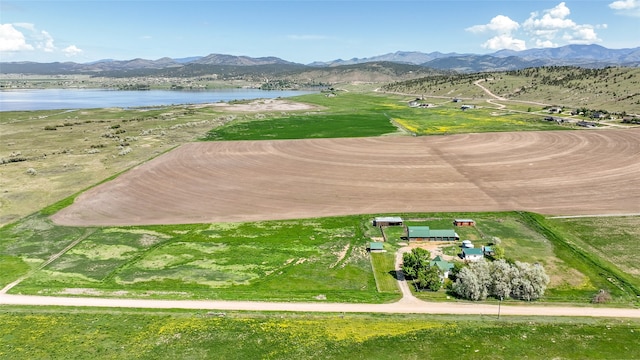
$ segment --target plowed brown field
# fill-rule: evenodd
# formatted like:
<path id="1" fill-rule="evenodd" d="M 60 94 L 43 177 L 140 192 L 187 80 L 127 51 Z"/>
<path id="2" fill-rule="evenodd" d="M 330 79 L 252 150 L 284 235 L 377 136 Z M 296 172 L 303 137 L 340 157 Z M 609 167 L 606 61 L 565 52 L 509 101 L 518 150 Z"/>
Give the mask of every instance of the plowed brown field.
<path id="1" fill-rule="evenodd" d="M 437 137 L 393 137 L 272 141 L 209 142 L 186 144 L 173 151 L 135 168 L 114 180 L 96 187 L 80 195 L 73 204 L 53 216 L 55 223 L 67 225 L 118 225 L 226 222 L 300 218 L 367 213 L 521 210 L 560 215 L 629 213 L 640 213 L 640 129 L 624 130 L 600 130 L 469 134 Z"/>

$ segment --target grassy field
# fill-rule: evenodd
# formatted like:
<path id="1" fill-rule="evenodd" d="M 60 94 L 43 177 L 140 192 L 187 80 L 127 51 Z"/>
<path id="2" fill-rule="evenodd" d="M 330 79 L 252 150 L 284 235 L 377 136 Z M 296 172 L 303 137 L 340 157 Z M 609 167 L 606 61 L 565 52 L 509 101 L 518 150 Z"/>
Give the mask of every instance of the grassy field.
<path id="1" fill-rule="evenodd" d="M 70 295 L 121 295 L 150 297 L 267 300 L 319 300 L 361 302 L 385 302 L 398 297 L 391 291 L 378 292 L 366 248 L 368 239 L 364 236 L 362 228 L 368 220 L 362 217 L 327 218 L 323 219 L 248 223 L 133 227 L 116 227 L 92 229 L 56 226 L 44 216 L 37 214 L 0 230 L 3 268 L 16 269 L 1 278 L 4 286 L 30 269 L 38 269 L 43 262 L 77 239 L 82 240 L 50 264 L 32 274 L 11 291 L 31 294 Z"/>
<path id="2" fill-rule="evenodd" d="M 380 232 L 369 223 L 373 216 L 366 215 L 300 220 L 247 223 L 91 228 L 81 228 L 56 226 L 42 214 L 35 214 L 0 230 L 0 266 L 7 270 L 0 278 L 3 286 L 32 270 L 28 277 L 10 291 L 16 293 L 58 295 L 118 296 L 187 299 L 219 299 L 372 302 L 376 303 L 397 300 L 399 295 L 395 278 L 394 253 L 403 243 L 404 229 L 400 227 L 386 227 L 386 253 L 368 255 L 366 249 L 368 242 L 380 239 Z M 564 235 L 569 230 L 540 228 L 535 214 L 506 213 L 451 214 L 447 213 L 415 214 L 401 214 L 409 225 L 427 225 L 435 229 L 452 228 L 452 218 L 473 217 L 478 226 L 455 228 L 462 239 L 470 239 L 477 247 L 499 241 L 509 260 L 543 264 L 551 281 L 542 302 L 588 303 L 599 289 L 605 289 L 613 295 L 613 303 L 625 306 L 635 303 L 634 285 L 639 277 L 625 273 L 631 264 L 622 260 L 618 269 L 614 260 L 601 267 L 595 266 L 591 260 L 599 258 L 596 252 L 577 252 L 568 247 Z M 444 300 L 449 293 L 444 289 L 437 293 L 423 292 L 416 295 L 427 300 Z M 460 250 L 459 244 L 446 244 L 441 250 L 455 261 Z M 45 261 L 75 241 L 79 242 L 45 267 L 40 268 Z"/>
<path id="3" fill-rule="evenodd" d="M 47 308 L 41 309 L 11 307 L 0 310 L 0 359 L 44 358 L 87 359 L 198 359 L 207 358 L 230 359 L 410 359 L 454 357 L 460 359 L 511 359 L 525 357 L 531 359 L 637 359 L 637 340 L 640 324 L 637 320 L 615 319 L 502 317 L 499 321 L 495 317 L 473 316 L 365 315 L 258 313 L 171 311 L 76 310 L 71 312 Z"/>
<path id="4" fill-rule="evenodd" d="M 419 135 L 439 135 L 460 133 L 481 132 L 567 129 L 567 126 L 560 126 L 543 120 L 543 114 L 534 114 L 496 110 L 496 106 L 480 101 L 471 102 L 479 107 L 465 111 L 460 110 L 460 104 L 451 102 L 450 99 L 430 99 L 437 101 L 437 108 L 414 108 L 407 106 L 412 97 L 387 94 L 339 92 L 336 97 L 328 97 L 323 94 L 304 95 L 296 98 L 304 102 L 324 107 L 328 111 L 293 115 L 270 120 L 235 121 L 210 131 L 204 140 L 254 140 L 352 137 L 377 136 L 396 132 L 394 125 L 400 126 L 407 132 Z"/>

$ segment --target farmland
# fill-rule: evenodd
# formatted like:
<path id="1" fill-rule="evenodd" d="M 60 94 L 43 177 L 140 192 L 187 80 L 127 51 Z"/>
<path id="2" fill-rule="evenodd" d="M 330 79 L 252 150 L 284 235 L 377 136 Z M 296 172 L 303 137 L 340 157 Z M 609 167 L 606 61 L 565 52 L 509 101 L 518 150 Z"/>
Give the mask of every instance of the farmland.
<path id="1" fill-rule="evenodd" d="M 541 215 L 639 213 L 637 129 L 564 130 L 572 127 L 542 123 L 543 108 L 501 110 L 479 100 L 477 108 L 464 112 L 444 98 L 437 108 L 409 108 L 406 95 L 340 92 L 334 98 L 319 94 L 300 97 L 305 107 L 246 111 L 257 104 L 124 110 L 110 109 L 71 113 L 44 113 L 46 124 L 33 113 L 2 113 L 0 124 L 13 141 L 0 143 L 3 159 L 19 151 L 27 160 L 3 164 L 2 222 L 9 223 L 0 228 L 0 286 L 24 278 L 8 293 L 77 298 L 204 300 L 253 300 L 360 306 L 401 306 L 392 255 L 401 245 L 402 228 L 386 228 L 387 253 L 368 255 L 366 244 L 382 235 L 369 221 L 380 214 L 403 215 L 418 224 L 449 228 L 452 218 L 473 217 L 479 226 L 456 230 L 479 246 L 499 238 L 509 260 L 542 263 L 552 280 L 539 305 L 551 307 L 557 304 L 587 306 L 601 288 L 613 296 L 608 306 L 637 308 L 638 268 L 626 251 L 637 239 L 638 216 L 549 220 Z M 461 358 L 481 358 L 490 347 L 494 358 L 512 358 L 526 353 L 530 358 L 603 357 L 634 358 L 638 320 L 532 317 L 525 316 L 407 315 L 161 310 L 127 310 L 40 308 L 3 305 L 0 311 L 0 358 L 32 356 L 118 358 L 216 357 L 237 358 L 395 358 L 399 355 L 441 357 L 456 349 Z M 437 293 L 417 293 L 420 299 L 466 305 L 443 289 Z M 37 170 L 37 176 L 24 173 L 29 166 Z M 442 251 L 456 255 L 455 246 Z M 118 155 L 129 146 L 131 153 Z"/>

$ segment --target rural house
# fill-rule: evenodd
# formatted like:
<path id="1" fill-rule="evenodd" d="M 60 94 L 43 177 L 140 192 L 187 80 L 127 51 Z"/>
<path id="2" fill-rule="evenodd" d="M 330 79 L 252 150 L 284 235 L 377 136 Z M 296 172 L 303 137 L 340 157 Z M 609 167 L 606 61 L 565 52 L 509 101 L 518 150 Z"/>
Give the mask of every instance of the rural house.
<path id="1" fill-rule="evenodd" d="M 442 280 L 448 278 L 449 272 L 454 266 L 453 264 L 447 261 L 442 259 L 440 256 L 436 256 L 430 263 L 430 266 L 436 266 L 440 270 L 443 275 L 442 276 Z"/>
<path id="2" fill-rule="evenodd" d="M 407 238 L 410 242 L 413 241 L 454 241 L 459 240 L 458 234 L 453 230 L 440 230 L 430 229 L 429 226 L 407 226 Z"/>
<path id="3" fill-rule="evenodd" d="M 482 249 L 476 248 L 463 248 L 462 251 L 462 256 L 464 260 L 471 262 L 475 262 L 480 260 L 483 259 L 484 255 Z"/>
<path id="4" fill-rule="evenodd" d="M 378 227 L 382 226 L 402 226 L 403 224 L 403 219 L 400 217 L 377 217 L 373 220 L 372 225 Z"/>

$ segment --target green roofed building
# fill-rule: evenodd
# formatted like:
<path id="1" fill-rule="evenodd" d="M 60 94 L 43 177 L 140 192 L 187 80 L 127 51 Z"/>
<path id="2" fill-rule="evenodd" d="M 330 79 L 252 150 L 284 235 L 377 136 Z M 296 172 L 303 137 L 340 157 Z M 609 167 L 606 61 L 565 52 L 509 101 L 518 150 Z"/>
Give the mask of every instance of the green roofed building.
<path id="1" fill-rule="evenodd" d="M 431 229 L 427 226 L 407 226 L 407 237 L 409 241 L 455 241 L 459 240 L 458 234 L 453 230 L 448 229 L 446 230 L 441 230 Z"/>
<path id="2" fill-rule="evenodd" d="M 454 268 L 454 264 L 442 259 L 440 256 L 436 256 L 430 263 L 430 266 L 434 266 L 438 267 L 442 274 L 443 279 L 448 278 L 449 272 L 450 270 Z"/>
<path id="3" fill-rule="evenodd" d="M 372 252 L 383 252 L 385 251 L 383 245 L 383 243 L 379 242 L 370 242 L 369 247 L 369 251 Z"/>

